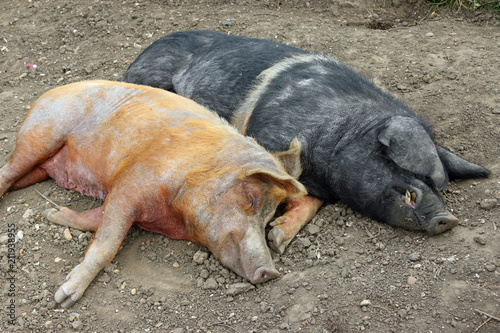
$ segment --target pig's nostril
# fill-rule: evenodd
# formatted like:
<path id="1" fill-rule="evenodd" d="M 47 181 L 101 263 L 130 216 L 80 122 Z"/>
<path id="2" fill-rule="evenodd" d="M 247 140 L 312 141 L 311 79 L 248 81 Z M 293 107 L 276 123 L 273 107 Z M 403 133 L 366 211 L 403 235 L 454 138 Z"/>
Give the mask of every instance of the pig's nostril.
<path id="1" fill-rule="evenodd" d="M 270 266 L 266 266 L 262 267 L 259 267 L 256 271 L 254 275 L 254 278 L 250 281 L 254 284 L 262 283 L 272 279 L 276 278 L 280 275 L 279 273 L 274 267 Z"/>
<path id="2" fill-rule="evenodd" d="M 432 218 L 429 227 L 429 232 L 433 234 L 438 234 L 455 227 L 458 225 L 458 219 L 450 213 L 447 212 L 439 215 Z"/>

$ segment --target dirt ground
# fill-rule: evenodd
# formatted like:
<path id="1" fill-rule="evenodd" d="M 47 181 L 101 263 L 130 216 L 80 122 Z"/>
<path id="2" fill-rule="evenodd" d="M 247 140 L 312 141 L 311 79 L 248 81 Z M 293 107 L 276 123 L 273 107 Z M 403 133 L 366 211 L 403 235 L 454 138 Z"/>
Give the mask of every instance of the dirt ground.
<path id="1" fill-rule="evenodd" d="M 253 287 L 220 265 L 210 254 L 203 262 L 195 252 L 208 250 L 194 243 L 173 240 L 135 228 L 129 233 L 117 257 L 92 283 L 81 300 L 67 311 L 59 308 L 52 299 L 59 283 L 82 258 L 92 234 L 49 224 L 39 214 L 49 205 L 36 190 L 57 203 L 80 211 L 101 205 L 94 200 L 57 187 L 51 180 L 5 195 L 0 202 L 0 301 L 3 311 L 0 320 L 0 332 L 245 332 L 488 332 L 500 332 L 500 169 L 500 21 L 493 14 L 479 13 L 462 16 L 451 12 L 436 12 L 417 1 L 343 1 L 177 1 L 0 0 L 0 165 L 4 164 L 15 143 L 15 134 L 30 105 L 44 92 L 56 86 L 88 79 L 118 80 L 130 64 L 150 43 L 166 34 L 181 30 L 206 29 L 272 40 L 331 55 L 372 78 L 380 86 L 398 96 L 434 126 L 438 143 L 467 159 L 492 169 L 490 179 L 453 182 L 443 194 L 451 211 L 462 221 L 458 227 L 437 237 L 393 228 L 369 219 L 339 203 L 325 206 L 282 255 L 273 254 L 281 278 Z M 9 231 L 16 235 L 13 257 L 8 250 Z"/>

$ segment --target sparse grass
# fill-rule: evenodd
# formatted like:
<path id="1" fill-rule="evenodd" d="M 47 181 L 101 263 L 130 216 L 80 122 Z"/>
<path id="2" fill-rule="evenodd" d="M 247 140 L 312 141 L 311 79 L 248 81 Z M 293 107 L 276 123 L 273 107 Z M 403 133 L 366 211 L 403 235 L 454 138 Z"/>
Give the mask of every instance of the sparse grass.
<path id="1" fill-rule="evenodd" d="M 426 0 L 426 3 L 436 6 L 442 6 L 451 8 L 458 11 L 462 9 L 465 9 L 473 11 L 480 10 L 478 11 L 494 12 L 500 15 L 500 0 Z"/>

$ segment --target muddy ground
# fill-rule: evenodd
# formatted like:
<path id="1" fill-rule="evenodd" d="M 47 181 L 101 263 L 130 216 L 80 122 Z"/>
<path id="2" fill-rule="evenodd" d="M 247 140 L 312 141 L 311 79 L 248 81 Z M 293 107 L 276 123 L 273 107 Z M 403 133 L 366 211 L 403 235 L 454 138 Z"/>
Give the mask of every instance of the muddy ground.
<path id="1" fill-rule="evenodd" d="M 421 1 L 241 1 L 150 1 L 2 0 L 0 6 L 0 165 L 4 164 L 15 143 L 15 134 L 31 103 L 48 89 L 72 82 L 91 79 L 117 80 L 145 47 L 165 34 L 180 30 L 209 29 L 240 35 L 265 38 L 333 56 L 372 78 L 377 84 L 403 100 L 433 125 L 438 142 L 466 159 L 489 167 L 493 171 L 490 179 L 452 182 L 444 194 L 450 210 L 462 221 L 457 228 L 438 236 L 401 230 L 371 220 L 339 203 L 325 206 L 282 255 L 272 254 L 281 273 L 280 279 L 246 289 L 242 279 L 221 266 L 211 255 L 199 265 L 193 258 L 197 251 L 207 252 L 202 246 L 184 241 L 175 241 L 135 228 L 129 234 L 116 258 L 92 283 L 81 300 L 69 310 L 61 310 L 52 299 L 58 285 L 82 257 L 92 234 L 48 224 L 39 214 L 49 205 L 36 190 L 59 204 L 81 211 L 101 204 L 46 181 L 6 195 L 0 200 L 0 301 L 2 308 L 0 331 L 11 332 L 269 332 L 500 332 L 500 176 L 500 21 L 494 15 L 481 13 L 462 15 L 421 6 Z M 11 228 L 16 236 L 14 257 L 8 258 L 9 235 Z"/>

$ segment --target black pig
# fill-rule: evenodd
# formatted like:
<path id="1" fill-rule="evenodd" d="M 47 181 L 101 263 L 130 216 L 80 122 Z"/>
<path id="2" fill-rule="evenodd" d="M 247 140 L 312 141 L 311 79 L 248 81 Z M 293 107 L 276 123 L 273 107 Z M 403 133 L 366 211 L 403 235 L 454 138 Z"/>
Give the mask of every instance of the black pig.
<path id="1" fill-rule="evenodd" d="M 189 31 L 176 33 L 163 37 L 151 45 L 131 64 L 122 81 L 159 87 L 190 98 L 216 112 L 227 119 L 243 133 L 256 139 L 262 146 L 271 151 L 285 151 L 294 137 L 298 137 L 302 144 L 301 160 L 303 171 L 300 180 L 307 188 L 309 196 L 289 202 L 286 213 L 274 221 L 269 235 L 272 247 L 281 253 L 300 229 L 316 212 L 323 202 L 343 201 L 355 209 L 377 220 L 412 230 L 425 230 L 433 235 L 457 226 L 459 220 L 446 210 L 446 205 L 438 192 L 446 187 L 449 179 L 487 177 L 490 171 L 481 166 L 467 162 L 434 142 L 430 127 L 403 103 L 375 86 L 372 82 L 331 57 L 311 53 L 289 46 L 265 40 L 227 35 L 211 31 Z"/>

